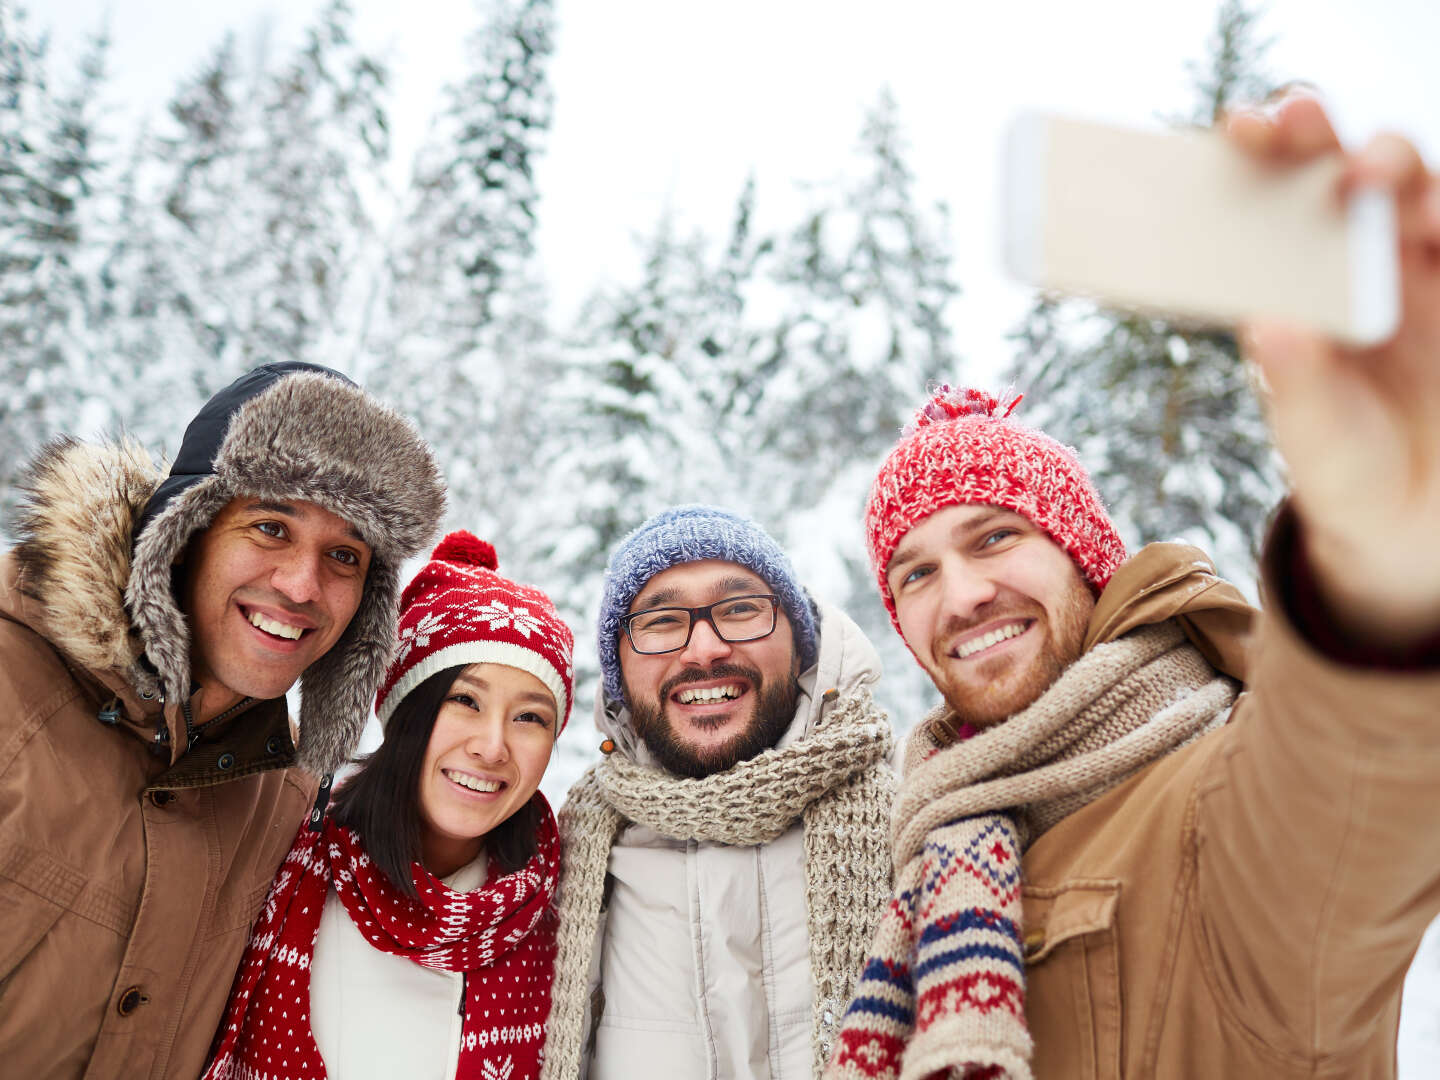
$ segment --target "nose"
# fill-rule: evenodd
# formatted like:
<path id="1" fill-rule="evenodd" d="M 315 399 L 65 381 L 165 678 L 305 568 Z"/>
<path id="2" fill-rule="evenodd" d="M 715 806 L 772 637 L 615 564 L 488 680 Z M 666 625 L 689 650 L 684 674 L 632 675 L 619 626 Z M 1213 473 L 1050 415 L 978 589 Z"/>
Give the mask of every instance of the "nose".
<path id="1" fill-rule="evenodd" d="M 681 655 L 681 660 L 683 664 L 707 667 L 718 660 L 730 656 L 733 647 L 721 638 L 709 621 L 705 619 L 698 619 L 692 627 L 690 638 Z"/>
<path id="2" fill-rule="evenodd" d="M 311 603 L 318 600 L 322 593 L 319 564 L 310 556 L 295 553 L 274 569 L 271 576 L 271 585 L 292 602 L 298 604 Z"/>
<path id="3" fill-rule="evenodd" d="M 507 732 L 504 716 L 499 714 L 488 714 L 472 726 L 466 740 L 466 751 L 472 756 L 482 761 L 493 764 L 504 764 L 509 758 L 508 742 L 506 738 Z"/>
<path id="4" fill-rule="evenodd" d="M 973 565 L 956 559 L 943 567 L 942 615 L 951 618 L 966 619 L 974 615 L 977 610 L 997 597 L 998 588 L 992 577 Z"/>

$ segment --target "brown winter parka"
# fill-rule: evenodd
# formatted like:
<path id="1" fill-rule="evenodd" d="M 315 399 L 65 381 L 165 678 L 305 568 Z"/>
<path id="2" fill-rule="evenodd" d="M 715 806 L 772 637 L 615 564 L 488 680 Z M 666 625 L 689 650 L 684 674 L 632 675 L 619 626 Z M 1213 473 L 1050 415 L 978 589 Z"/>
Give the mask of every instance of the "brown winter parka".
<path id="1" fill-rule="evenodd" d="M 1091 621 L 1086 646 L 1113 639 L 1131 628 L 1176 616 L 1211 662 L 1247 685 L 1225 726 L 1149 767 L 1041 835 L 1023 856 L 1027 1007 L 1037 1079 L 1392 1078 L 1403 975 L 1440 901 L 1440 673 L 1377 671 L 1326 659 L 1275 605 L 1258 617 L 1195 548 L 1163 543 L 1143 549 L 1120 569 L 1103 594 Z M 1264 570 L 1270 596 L 1295 541 L 1293 519 L 1286 516 L 1271 538 Z"/>
<path id="2" fill-rule="evenodd" d="M 0 560 L 0 1059 L 4 1074 L 28 1078 L 195 1077 L 202 1068 L 253 920 L 314 793 L 316 780 L 293 766 L 296 754 L 284 699 L 258 703 L 207 731 L 188 754 L 179 703 L 141 697 L 120 666 L 95 669 L 76 657 L 127 653 L 129 628 L 115 581 L 125 579 L 122 565 L 97 566 L 87 551 L 128 551 L 129 522 L 142 505 L 120 497 L 126 489 L 149 491 L 143 464 L 112 450 L 86 474 L 109 479 L 116 497 L 89 521 L 95 530 L 115 529 L 104 545 L 69 543 L 50 548 L 70 563 L 39 571 L 10 553 Z M 55 500 L 91 502 L 97 491 L 54 489 Z M 83 512 L 80 506 L 57 505 L 57 519 Z"/>
<path id="3" fill-rule="evenodd" d="M 63 436 L 42 447 L 26 474 L 12 553 L 0 559 L 0 1072 L 28 1078 L 195 1078 L 202 1070 L 251 927 L 318 781 L 350 759 L 394 650 L 401 569 L 432 537 L 444 508 L 444 487 L 432 454 L 410 422 L 331 369 L 289 360 L 255 367 L 210 398 L 189 425 L 167 477 L 134 442 L 93 446 Z M 195 727 L 190 628 L 175 587 L 192 542 L 228 504 L 242 497 L 277 504 L 301 501 L 345 519 L 371 552 L 359 602 L 338 640 L 302 672 L 298 747 L 283 698 L 241 704 Z"/>

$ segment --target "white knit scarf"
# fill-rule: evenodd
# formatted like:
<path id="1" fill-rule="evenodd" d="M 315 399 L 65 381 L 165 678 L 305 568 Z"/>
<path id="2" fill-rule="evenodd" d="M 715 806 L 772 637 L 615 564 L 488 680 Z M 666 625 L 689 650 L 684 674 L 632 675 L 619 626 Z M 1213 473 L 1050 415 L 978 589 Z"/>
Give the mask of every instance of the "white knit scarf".
<path id="1" fill-rule="evenodd" d="M 889 724 L 865 688 L 828 704 L 815 728 L 786 748 L 767 750 L 722 772 L 698 779 L 683 779 L 612 753 L 591 768 L 572 789 L 559 816 L 563 846 L 559 942 L 542 1080 L 568 1080 L 576 1074 L 586 1033 L 581 1030 L 590 968 L 611 848 L 622 827 L 633 821 L 677 840 L 753 845 L 769 843 L 803 818 L 808 931 L 813 993 L 813 1073 L 818 1076 L 828 1058 L 835 1030 L 889 893 L 890 867 L 888 829 L 896 779 L 887 762 L 892 742 Z"/>
<path id="2" fill-rule="evenodd" d="M 1216 673 L 1173 620 L 1140 629 L 1086 653 L 1025 711 L 956 745 L 940 749 L 932 731 L 946 710 L 936 710 L 907 744 L 905 778 L 891 824 L 896 886 L 842 1027 L 826 1080 L 913 1080 L 937 1074 L 976 1080 L 1029 1080 L 1032 1045 L 1025 1021 L 1021 857 L 1030 840 L 1142 768 L 1222 723 L 1236 697 L 1237 683 Z"/>

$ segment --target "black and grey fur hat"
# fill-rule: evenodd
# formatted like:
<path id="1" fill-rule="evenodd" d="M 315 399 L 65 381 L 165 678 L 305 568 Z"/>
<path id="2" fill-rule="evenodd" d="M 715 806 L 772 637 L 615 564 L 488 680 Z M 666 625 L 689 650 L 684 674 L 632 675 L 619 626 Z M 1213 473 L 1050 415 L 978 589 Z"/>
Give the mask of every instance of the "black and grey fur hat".
<path id="1" fill-rule="evenodd" d="M 404 561 L 427 546 L 444 512 L 444 487 L 431 451 L 410 421 L 376 400 L 338 372 L 311 364 L 284 362 L 257 367 L 211 398 L 189 426 L 169 477 L 155 490 L 138 522 L 126 604 L 164 693 L 176 697 L 190 691 L 190 633 L 172 588 L 172 569 L 195 534 L 206 528 L 231 500 L 242 495 L 278 501 L 299 500 L 313 503 L 353 524 L 373 551 L 361 605 L 335 646 L 302 674 L 299 764 L 318 774 L 332 772 L 353 753 L 395 646 L 400 572 Z"/>

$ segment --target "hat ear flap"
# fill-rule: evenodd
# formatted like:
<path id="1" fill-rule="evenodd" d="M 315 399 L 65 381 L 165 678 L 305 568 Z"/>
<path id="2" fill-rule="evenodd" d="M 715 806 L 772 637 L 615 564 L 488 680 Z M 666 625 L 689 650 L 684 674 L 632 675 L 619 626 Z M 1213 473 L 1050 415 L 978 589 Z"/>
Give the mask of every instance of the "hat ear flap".
<path id="1" fill-rule="evenodd" d="M 351 759 L 371 713 L 371 706 L 395 651 L 395 626 L 398 621 L 399 574 L 395 568 L 379 560 L 372 561 L 360 604 L 342 636 L 330 650 L 306 670 L 301 681 L 299 764 L 317 776 L 332 772 Z"/>

